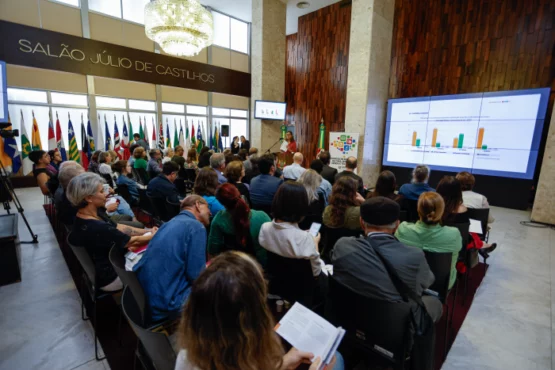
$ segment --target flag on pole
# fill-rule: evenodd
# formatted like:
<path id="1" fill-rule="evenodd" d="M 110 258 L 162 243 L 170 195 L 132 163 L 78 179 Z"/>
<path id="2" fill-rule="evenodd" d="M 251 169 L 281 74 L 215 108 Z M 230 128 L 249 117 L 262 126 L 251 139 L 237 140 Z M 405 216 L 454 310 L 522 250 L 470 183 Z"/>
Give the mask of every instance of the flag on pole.
<path id="1" fill-rule="evenodd" d="M 218 141 L 219 133 L 217 123 L 213 126 L 215 126 L 214 130 L 214 134 L 213 141 L 211 144 L 212 148 L 216 151 L 218 151 Z"/>
<path id="2" fill-rule="evenodd" d="M 14 174 L 18 172 L 22 165 L 22 161 L 17 145 L 15 138 L 6 138 L 4 139 L 0 138 L 3 144 L 3 148 L 2 153 L 6 153 L 2 155 L 2 161 L 6 169 L 9 170 L 8 167 L 11 167 L 11 172 Z M 8 112 L 8 123 L 11 124 L 11 120 Z M 5 130 L 12 130 L 12 126 L 8 126 Z"/>
<path id="3" fill-rule="evenodd" d="M 171 140 L 168 121 L 166 118 L 166 146 L 167 148 L 171 148 Z"/>
<path id="4" fill-rule="evenodd" d="M 87 169 L 89 165 L 89 161 L 92 153 L 91 152 L 90 145 L 83 119 L 83 117 L 81 114 L 81 135 L 82 141 L 81 160 L 81 164 L 83 168 Z"/>
<path id="5" fill-rule="evenodd" d="M 163 129 L 163 124 L 160 120 L 159 129 L 158 146 L 159 149 L 162 150 L 165 148 L 164 138 Z"/>
<path id="6" fill-rule="evenodd" d="M 123 142 L 122 146 L 124 150 L 123 151 L 123 160 L 127 160 L 130 158 L 131 154 L 129 148 L 130 147 L 129 142 L 129 135 L 127 129 L 127 125 L 125 121 L 125 116 L 123 116 L 123 130 L 122 135 L 123 133 L 123 138 L 122 142 Z"/>
<path id="7" fill-rule="evenodd" d="M 32 172 L 33 168 L 33 164 L 29 157 L 30 152 L 32 151 L 31 142 L 29 141 L 29 137 L 26 131 L 22 109 L 21 111 L 21 122 L 20 120 L 21 134 L 22 156 L 23 175 L 27 175 Z"/>
<path id="8" fill-rule="evenodd" d="M 209 138 L 207 146 L 211 149 L 213 149 L 213 137 L 212 130 L 209 129 Z"/>
<path id="9" fill-rule="evenodd" d="M 321 153 L 319 152 L 325 149 L 325 126 L 323 117 L 319 126 L 319 136 L 317 152 L 316 154 L 317 154 Z"/>
<path id="10" fill-rule="evenodd" d="M 129 116 L 129 137 L 130 143 L 135 140 L 134 139 L 133 125 Z"/>
<path id="11" fill-rule="evenodd" d="M 146 117 L 144 117 L 144 139 L 147 144 L 147 147 L 150 148 L 150 137 L 147 129 L 148 127 L 146 121 Z"/>
<path id="12" fill-rule="evenodd" d="M 220 123 L 218 138 L 218 149 L 220 152 L 223 151 L 223 146 L 221 132 L 221 125 Z"/>
<path id="13" fill-rule="evenodd" d="M 69 114 L 68 115 L 68 127 L 69 149 L 69 160 L 71 160 L 79 162 L 80 157 L 76 142 L 75 134 L 71 120 Z"/>
<path id="14" fill-rule="evenodd" d="M 121 145 L 120 141 L 120 137 L 118 129 L 115 114 L 114 117 L 114 149 L 117 154 L 119 159 L 123 158 L 122 152 L 123 154 L 124 149 Z M 116 161 L 115 157 L 113 160 Z"/>
<path id="15" fill-rule="evenodd" d="M 37 121 L 36 120 L 34 113 L 34 111 L 32 111 L 33 122 L 32 131 L 32 150 L 42 150 L 42 146 L 40 136 L 40 134 Z"/>
<path id="16" fill-rule="evenodd" d="M 173 139 L 174 148 L 178 146 L 179 145 L 179 141 L 177 127 L 176 121 L 174 118 L 174 141 Z"/>
<path id="17" fill-rule="evenodd" d="M 152 141 L 153 141 L 155 145 L 156 143 L 156 129 L 154 121 L 154 116 L 152 119 Z"/>
<path id="18" fill-rule="evenodd" d="M 53 150 L 57 148 L 55 134 L 52 119 L 51 112 L 49 112 L 49 117 L 48 136 L 48 151 Z"/>
<path id="19" fill-rule="evenodd" d="M 139 131 L 140 139 L 144 139 L 144 134 L 142 122 L 140 116 L 139 119 Z"/>
<path id="20" fill-rule="evenodd" d="M 203 139 L 202 132 L 200 124 L 200 122 L 198 122 L 197 142 L 197 153 L 201 153 L 200 152 L 203 146 Z"/>
<path id="21" fill-rule="evenodd" d="M 107 123 L 106 116 L 104 116 L 105 124 L 105 149 L 106 151 L 111 150 L 112 150 L 112 145 L 111 136 L 109 130 L 108 124 Z"/>
<path id="22" fill-rule="evenodd" d="M 180 124 L 179 141 L 179 145 L 185 148 L 185 142 L 183 128 L 181 121 L 180 119 Z"/>
<path id="23" fill-rule="evenodd" d="M 91 122 L 89 116 L 87 127 L 87 133 L 89 144 L 89 148 L 91 152 L 94 152 L 96 150 L 95 147 L 95 142 L 92 130 Z"/>
<path id="24" fill-rule="evenodd" d="M 188 122 L 186 119 L 185 130 L 185 146 L 187 152 L 189 148 L 190 139 L 189 134 Z"/>
<path id="25" fill-rule="evenodd" d="M 194 128 L 194 121 L 192 121 L 191 140 L 191 148 L 197 147 L 196 146 L 195 130 Z"/>
<path id="26" fill-rule="evenodd" d="M 63 139 L 61 127 L 57 111 L 56 114 L 56 140 L 57 148 L 61 155 L 62 159 L 62 161 L 66 161 L 67 160 L 67 156 Z"/>

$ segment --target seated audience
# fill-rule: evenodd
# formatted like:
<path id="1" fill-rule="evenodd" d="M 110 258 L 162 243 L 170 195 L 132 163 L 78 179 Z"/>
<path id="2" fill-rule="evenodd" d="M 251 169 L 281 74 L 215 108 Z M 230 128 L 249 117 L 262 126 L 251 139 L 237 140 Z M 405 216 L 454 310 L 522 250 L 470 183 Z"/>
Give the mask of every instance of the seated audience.
<path id="1" fill-rule="evenodd" d="M 230 154 L 225 156 L 225 166 L 227 166 L 230 162 L 234 160 L 234 155 L 232 154 Z"/>
<path id="2" fill-rule="evenodd" d="M 216 192 L 216 197 L 219 202 L 224 205 L 225 209 L 216 214 L 211 224 L 210 233 L 208 240 L 208 252 L 210 256 L 215 256 L 230 248 L 226 244 L 226 239 L 233 239 L 235 248 L 251 255 L 255 257 L 262 266 L 266 266 L 266 250 L 259 245 L 259 234 L 262 224 L 272 221 L 266 213 L 262 211 L 251 210 L 241 197 L 238 189 L 229 183 L 221 185 Z"/>
<path id="3" fill-rule="evenodd" d="M 260 159 L 260 157 L 256 156 L 251 156 L 248 161 L 244 162 L 243 161 L 245 168 L 245 176 L 243 180 L 243 182 L 250 185 L 252 179 L 260 174 L 259 166 L 258 166 Z M 247 168 L 245 164 L 246 163 L 250 166 Z"/>
<path id="4" fill-rule="evenodd" d="M 246 172 L 247 172 L 252 169 L 252 166 L 251 159 L 257 158 L 258 156 L 258 149 L 253 147 L 249 149 L 248 154 L 248 158 L 244 160 L 243 159 L 243 164 Z"/>
<path id="5" fill-rule="evenodd" d="M 108 150 L 108 151 L 110 154 L 112 162 L 110 163 L 113 163 L 118 160 L 120 159 L 120 155 L 118 155 L 118 153 L 116 151 L 112 150 Z"/>
<path id="6" fill-rule="evenodd" d="M 324 166 L 322 171 L 321 176 L 325 179 L 332 185 L 334 184 L 336 175 L 337 175 L 338 171 L 337 169 L 330 166 L 329 166 L 331 159 L 330 153 L 327 151 L 321 151 L 318 156 L 318 160 L 319 159 L 323 162 Z"/>
<path id="7" fill-rule="evenodd" d="M 181 311 L 190 292 L 193 283 L 204 269 L 206 264 L 206 229 L 210 221 L 210 213 L 207 203 L 201 196 L 191 195 L 183 200 L 180 205 L 181 212 L 160 228 L 149 244 L 142 258 L 133 268 L 145 293 L 148 311 L 151 322 L 175 318 Z"/>
<path id="8" fill-rule="evenodd" d="M 469 172 L 464 171 L 457 174 L 456 179 L 460 182 L 462 191 L 463 201 L 463 205 L 468 208 L 475 209 L 489 209 L 490 207 L 486 197 L 485 196 L 475 192 L 473 190 L 475 183 L 475 177 Z M 488 220 L 488 223 L 493 223 L 495 220 L 490 209 Z"/>
<path id="9" fill-rule="evenodd" d="M 401 195 L 405 198 L 411 200 L 418 200 L 420 195 L 425 192 L 434 191 L 436 190 L 428 185 L 428 182 L 430 171 L 427 165 L 417 165 L 413 171 L 412 176 L 412 180 L 410 184 L 405 184 L 400 187 L 399 191 L 399 195 Z"/>
<path id="10" fill-rule="evenodd" d="M 146 154 L 145 149 L 140 146 L 139 146 L 134 149 L 133 156 L 134 159 L 133 164 L 133 168 L 136 169 L 143 169 L 147 172 L 148 164 L 146 160 Z"/>
<path id="11" fill-rule="evenodd" d="M 131 173 L 131 167 L 128 161 L 120 160 L 113 164 L 112 168 L 118 175 L 116 183 L 118 185 L 126 185 L 129 191 L 129 193 L 133 199 L 136 204 L 139 200 L 139 188 L 141 187 L 137 182 L 127 176 Z"/>
<path id="12" fill-rule="evenodd" d="M 56 175 L 47 168 L 51 161 L 51 159 L 47 152 L 41 150 L 37 150 L 29 153 L 29 159 L 34 163 L 33 174 L 41 191 L 45 195 L 54 194 L 59 186 L 59 183 Z"/>
<path id="13" fill-rule="evenodd" d="M 203 168 L 209 166 L 210 166 L 210 158 L 212 154 L 211 152 L 210 154 L 210 149 L 207 147 L 203 147 L 200 152 L 199 155 L 198 168 Z"/>
<path id="14" fill-rule="evenodd" d="M 240 149 L 239 154 L 238 152 L 239 159 L 243 162 L 247 160 L 248 158 L 248 150 L 244 149 Z"/>
<path id="15" fill-rule="evenodd" d="M 395 193 L 396 187 L 396 178 L 393 172 L 387 170 L 381 172 L 377 180 L 375 187 L 373 191 L 368 193 L 367 198 L 371 198 L 380 196 L 388 198 L 393 200 L 397 202 L 401 201 L 403 197 L 400 195 Z"/>
<path id="16" fill-rule="evenodd" d="M 128 160 L 131 167 L 132 168 L 134 168 L 135 157 L 134 156 L 134 150 L 138 147 L 140 147 L 136 144 L 131 144 L 129 147 L 130 157 Z"/>
<path id="17" fill-rule="evenodd" d="M 99 165 L 98 161 L 99 157 L 102 152 L 103 151 L 98 150 L 94 152 L 91 157 L 89 163 L 87 170 L 88 172 L 99 173 Z"/>
<path id="18" fill-rule="evenodd" d="M 76 216 L 77 210 L 67 198 L 66 191 L 70 181 L 80 174 L 85 172 L 84 168 L 78 163 L 74 161 L 65 161 L 60 165 L 58 177 L 60 186 L 55 193 L 54 200 L 56 208 L 56 217 L 65 225 L 72 226 Z M 111 209 L 115 211 L 115 208 Z"/>
<path id="19" fill-rule="evenodd" d="M 361 211 L 360 223 L 364 235 L 358 238 L 350 237 L 341 238 L 336 244 L 332 254 L 332 261 L 334 268 L 334 279 L 351 290 L 372 299 L 393 302 L 402 302 L 402 298 L 381 258 L 387 261 L 407 287 L 421 297 L 428 313 L 433 321 L 437 322 L 442 316 L 442 303 L 435 297 L 423 295 L 424 290 L 430 287 L 435 278 L 428 265 L 424 253 L 403 240 L 399 241 L 393 235 L 399 226 L 400 205 L 389 198 L 375 197 L 365 201 L 360 207 Z M 414 338 L 414 344 L 412 352 L 414 362 L 418 362 L 418 369 L 432 369 L 434 354 L 434 334 Z M 419 307 L 416 311 L 417 315 L 422 315 L 424 311 Z M 348 305 L 353 302 L 341 302 L 341 304 Z M 417 304 L 411 300 L 411 304 Z"/>
<path id="20" fill-rule="evenodd" d="M 214 153 L 210 158 L 210 165 L 216 172 L 218 179 L 218 183 L 222 184 L 228 181 L 227 180 L 224 176 L 222 172 L 225 170 L 226 163 L 225 162 L 225 158 L 224 154 L 220 153 Z"/>
<path id="21" fill-rule="evenodd" d="M 150 178 L 154 178 L 162 172 L 161 165 L 161 159 L 160 161 L 161 154 L 159 150 L 157 149 L 151 149 L 149 153 L 150 158 L 147 165 L 147 171 L 149 175 Z"/>
<path id="22" fill-rule="evenodd" d="M 307 214 L 304 220 L 299 223 L 299 227 L 304 230 L 309 230 L 313 222 L 322 224 L 322 215 L 326 206 L 322 195 L 321 197 L 318 191 L 323 178 L 315 171 L 311 169 L 305 171 L 297 181 L 304 186 L 307 193 L 309 206 Z"/>
<path id="23" fill-rule="evenodd" d="M 181 146 L 176 146 L 174 152 L 174 157 L 173 155 L 172 161 L 178 164 L 180 170 L 184 169 L 185 167 L 184 148 Z"/>
<path id="24" fill-rule="evenodd" d="M 179 193 L 174 183 L 177 178 L 179 167 L 175 162 L 171 161 L 165 163 L 162 169 L 162 173 L 150 181 L 147 188 L 147 196 L 159 198 L 163 199 L 164 201 L 169 200 L 174 203 L 179 202 Z M 143 148 L 138 148 L 135 150 L 142 149 Z"/>
<path id="25" fill-rule="evenodd" d="M 274 161 L 274 155 L 268 154 L 259 158 L 258 163 L 258 168 L 261 174 L 251 179 L 250 184 L 250 196 L 252 205 L 255 209 L 260 206 L 268 206 L 272 204 L 275 195 L 278 189 L 283 182 L 283 180 L 275 177 L 274 175 L 276 168 Z"/>
<path id="26" fill-rule="evenodd" d="M 357 190 L 360 195 L 364 197 L 365 195 L 365 191 L 362 178 L 355 174 L 354 170 L 355 171 L 357 167 L 357 159 L 354 157 L 349 157 L 346 161 L 345 166 L 345 170 L 335 176 L 335 181 L 342 177 L 349 177 L 357 181 L 358 185 L 357 186 Z"/>
<path id="27" fill-rule="evenodd" d="M 364 203 L 364 198 L 356 191 L 357 182 L 349 176 L 344 176 L 338 178 L 333 186 L 329 204 L 325 209 L 323 215 L 323 223 L 330 228 L 345 228 L 353 230 L 360 230 L 360 204 Z"/>
<path id="28" fill-rule="evenodd" d="M 322 361 L 311 353 L 300 352 L 294 347 L 285 354 L 280 338 L 274 331 L 275 320 L 267 303 L 268 290 L 262 270 L 252 258 L 242 252 L 229 252 L 215 258 L 209 266 L 200 275 L 194 283 L 183 311 L 179 331 L 179 343 L 181 348 L 176 361 L 175 370 L 212 369 L 225 370 L 288 370 L 298 368 L 301 363 L 313 362 L 308 370 L 320 370 Z M 343 358 L 337 352 L 328 369 L 344 370 Z"/>
<path id="29" fill-rule="evenodd" d="M 323 196 L 325 206 L 327 206 L 332 190 L 332 185 L 327 179 L 323 178 L 322 174 L 324 166 L 323 162 L 319 159 L 316 159 L 311 162 L 310 168 L 318 173 L 322 177 L 322 181 L 318 190 L 318 194 Z"/>
<path id="30" fill-rule="evenodd" d="M 101 176 L 106 175 L 111 176 L 109 177 L 113 179 L 114 175 L 111 167 L 113 159 L 114 159 L 109 151 L 105 151 L 100 153 L 98 160 L 99 163 L 98 172 Z M 113 186 L 112 182 L 110 185 Z"/>
<path id="31" fill-rule="evenodd" d="M 163 150 L 164 157 L 162 159 L 162 164 L 167 163 L 165 162 L 171 161 L 174 155 L 174 151 L 171 147 Z"/>
<path id="32" fill-rule="evenodd" d="M 404 244 L 420 248 L 425 251 L 441 253 L 446 252 L 452 252 L 451 274 L 449 284 L 449 290 L 455 284 L 457 272 L 456 265 L 458 258 L 458 254 L 462 246 L 462 239 L 458 228 L 447 226 L 442 226 L 441 223 L 445 208 L 445 204 L 442 197 L 438 193 L 432 192 L 426 192 L 421 195 L 418 201 L 418 207 L 419 221 L 414 223 L 402 222 L 394 235 Z"/>
<path id="33" fill-rule="evenodd" d="M 126 225 L 116 224 L 107 218 L 101 216 L 98 210 L 106 204 L 106 196 L 103 186 L 105 182 L 98 174 L 90 173 L 82 173 L 71 180 L 67 188 L 67 198 L 78 210 L 69 239 L 69 242 L 73 245 L 86 248 L 87 252 L 95 264 L 96 278 L 101 290 L 108 291 L 116 291 L 122 289 L 123 285 L 113 268 L 109 260 L 109 252 L 112 247 L 128 249 L 132 251 L 147 244 L 156 233 L 157 227 L 150 230 L 134 228 Z M 150 235 L 144 236 L 149 231 Z"/>
<path id="34" fill-rule="evenodd" d="M 217 200 L 215 196 L 216 190 L 220 184 L 219 184 L 216 172 L 215 170 L 209 167 L 207 168 L 205 167 L 200 170 L 197 176 L 195 181 L 193 190 L 195 194 L 203 197 L 206 201 L 209 207 L 210 211 L 212 215 L 216 215 L 220 211 L 225 209 L 223 205 Z"/>
<path id="35" fill-rule="evenodd" d="M 197 153 L 195 149 L 192 148 L 188 150 L 186 162 L 184 165 L 185 170 L 186 169 L 193 169 L 198 170 L 198 168 Z"/>
<path id="36" fill-rule="evenodd" d="M 224 157 L 229 155 L 232 154 L 231 150 L 230 148 L 226 148 L 223 152 Z"/>
<path id="37" fill-rule="evenodd" d="M 302 174 L 307 170 L 302 167 L 303 157 L 302 153 L 296 152 L 293 157 L 293 164 L 286 166 L 283 170 L 283 176 L 285 180 L 298 180 Z"/>
<path id="38" fill-rule="evenodd" d="M 226 166 L 225 172 L 225 176 L 229 183 L 234 185 L 239 191 L 242 197 L 250 207 L 251 202 L 250 199 L 250 186 L 247 184 L 241 183 L 245 175 L 245 171 L 243 167 L 243 162 L 239 160 L 230 162 L 230 164 Z"/>
<path id="39" fill-rule="evenodd" d="M 318 277 L 323 271 L 324 263 L 320 257 L 318 246 L 320 239 L 320 233 L 315 237 L 311 235 L 308 231 L 301 230 L 298 225 L 307 215 L 309 203 L 306 189 L 299 183 L 289 181 L 280 186 L 273 200 L 272 207 L 273 221 L 263 224 L 259 235 L 259 242 L 262 247 L 268 251 L 287 258 L 308 259 L 311 261 L 313 276 Z"/>
<path id="40" fill-rule="evenodd" d="M 57 174 L 59 170 L 59 165 L 63 162 L 62 157 L 60 151 L 57 149 L 52 150 L 48 151 L 48 155 L 50 156 L 51 160 L 50 164 L 46 167 L 54 174 L 57 175 Z"/>

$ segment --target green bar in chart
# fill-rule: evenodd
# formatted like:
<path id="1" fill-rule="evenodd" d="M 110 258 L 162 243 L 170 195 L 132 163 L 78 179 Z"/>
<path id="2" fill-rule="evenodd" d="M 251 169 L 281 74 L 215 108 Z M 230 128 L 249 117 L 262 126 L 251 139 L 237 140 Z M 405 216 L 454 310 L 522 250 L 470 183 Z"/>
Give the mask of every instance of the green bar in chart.
<path id="1" fill-rule="evenodd" d="M 436 144 L 436 148 L 440 148 L 440 144 L 438 141 Z"/>
<path id="2" fill-rule="evenodd" d="M 482 149 L 485 150 L 487 150 L 488 146 L 487 148 L 487 145 L 482 145 Z"/>
<path id="3" fill-rule="evenodd" d="M 418 148 L 420 145 L 420 139 L 416 139 L 416 144 L 415 144 Z"/>
<path id="4" fill-rule="evenodd" d="M 458 147 L 459 148 L 463 148 L 463 146 L 464 134 L 459 134 Z"/>

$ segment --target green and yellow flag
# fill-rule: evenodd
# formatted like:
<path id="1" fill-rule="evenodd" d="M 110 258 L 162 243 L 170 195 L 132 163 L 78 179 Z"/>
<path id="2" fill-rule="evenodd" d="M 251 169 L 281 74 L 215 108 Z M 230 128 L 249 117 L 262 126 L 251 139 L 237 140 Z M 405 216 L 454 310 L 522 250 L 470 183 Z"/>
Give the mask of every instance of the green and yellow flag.
<path id="1" fill-rule="evenodd" d="M 29 155 L 32 150 L 31 143 L 25 127 L 23 113 L 21 109 L 21 119 L 20 123 L 21 133 L 21 138 L 22 152 L 21 154 L 23 162 L 23 175 L 27 175 L 32 172 L 33 168 L 33 164 L 29 157 Z"/>

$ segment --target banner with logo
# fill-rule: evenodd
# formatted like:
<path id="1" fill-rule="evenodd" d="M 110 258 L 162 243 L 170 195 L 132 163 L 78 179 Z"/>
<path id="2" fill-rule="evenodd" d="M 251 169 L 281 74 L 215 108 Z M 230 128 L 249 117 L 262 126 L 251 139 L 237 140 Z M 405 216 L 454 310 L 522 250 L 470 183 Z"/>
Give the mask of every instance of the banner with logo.
<path id="1" fill-rule="evenodd" d="M 345 169 L 345 163 L 347 158 L 352 156 L 358 159 L 358 149 L 359 133 L 330 132 L 329 141 L 329 150 L 331 158 L 330 166 L 336 168 L 340 172 Z"/>

